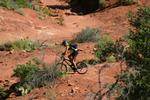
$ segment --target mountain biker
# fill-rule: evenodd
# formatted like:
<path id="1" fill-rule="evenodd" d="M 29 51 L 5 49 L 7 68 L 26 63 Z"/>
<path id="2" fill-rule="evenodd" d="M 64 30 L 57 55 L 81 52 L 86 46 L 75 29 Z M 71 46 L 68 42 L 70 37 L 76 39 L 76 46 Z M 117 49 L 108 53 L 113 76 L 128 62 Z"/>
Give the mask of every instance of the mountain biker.
<path id="1" fill-rule="evenodd" d="M 65 51 L 63 54 L 64 56 L 67 55 L 68 51 L 70 51 L 69 54 L 68 59 L 69 57 L 69 59 L 72 63 L 72 65 L 73 63 L 75 67 L 76 66 L 76 62 L 75 61 L 78 54 L 78 49 L 79 51 L 78 46 L 77 44 L 72 44 L 67 41 L 68 40 L 63 40 L 62 44 L 65 48 L 66 46 Z"/>

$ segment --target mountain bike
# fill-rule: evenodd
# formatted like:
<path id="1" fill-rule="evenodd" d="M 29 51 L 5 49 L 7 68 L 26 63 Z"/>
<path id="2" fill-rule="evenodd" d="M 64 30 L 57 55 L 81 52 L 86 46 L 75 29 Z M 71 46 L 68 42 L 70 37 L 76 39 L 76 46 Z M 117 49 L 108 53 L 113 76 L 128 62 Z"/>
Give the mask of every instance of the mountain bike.
<path id="1" fill-rule="evenodd" d="M 64 73 L 68 73 L 72 71 L 74 72 L 72 73 L 78 72 L 80 74 L 85 74 L 88 70 L 88 65 L 84 62 L 77 62 L 76 65 L 71 62 L 68 58 L 65 58 L 65 56 L 61 55 L 59 63 L 57 65 L 62 72 Z"/>

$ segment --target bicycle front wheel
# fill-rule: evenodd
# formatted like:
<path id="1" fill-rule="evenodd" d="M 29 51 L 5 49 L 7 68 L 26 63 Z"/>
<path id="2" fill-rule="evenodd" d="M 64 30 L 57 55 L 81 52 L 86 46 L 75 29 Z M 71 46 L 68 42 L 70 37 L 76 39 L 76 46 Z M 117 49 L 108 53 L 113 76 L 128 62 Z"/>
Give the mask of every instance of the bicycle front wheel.
<path id="1" fill-rule="evenodd" d="M 86 63 L 82 62 L 78 62 L 77 65 L 77 72 L 80 74 L 85 74 L 88 70 L 88 65 Z"/>

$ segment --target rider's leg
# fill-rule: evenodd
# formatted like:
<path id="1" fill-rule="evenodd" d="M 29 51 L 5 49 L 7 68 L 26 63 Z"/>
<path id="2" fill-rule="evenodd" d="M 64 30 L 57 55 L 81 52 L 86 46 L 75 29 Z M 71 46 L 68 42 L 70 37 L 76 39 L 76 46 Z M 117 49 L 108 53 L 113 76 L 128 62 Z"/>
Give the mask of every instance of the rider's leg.
<path id="1" fill-rule="evenodd" d="M 71 62 L 73 65 L 72 67 L 75 72 L 76 70 L 76 64 L 74 60 L 75 56 L 74 53 L 71 53 L 68 57 Z"/>
<path id="2" fill-rule="evenodd" d="M 78 52 L 73 52 L 72 57 L 72 61 L 75 67 L 77 68 L 76 63 L 76 58 L 78 54 Z"/>
<path id="3" fill-rule="evenodd" d="M 72 52 L 68 57 L 72 64 L 74 65 L 74 58 Z"/>
<path id="4" fill-rule="evenodd" d="M 72 61 L 74 65 L 74 67 L 78 68 L 77 67 L 76 62 L 76 57 L 72 59 Z"/>

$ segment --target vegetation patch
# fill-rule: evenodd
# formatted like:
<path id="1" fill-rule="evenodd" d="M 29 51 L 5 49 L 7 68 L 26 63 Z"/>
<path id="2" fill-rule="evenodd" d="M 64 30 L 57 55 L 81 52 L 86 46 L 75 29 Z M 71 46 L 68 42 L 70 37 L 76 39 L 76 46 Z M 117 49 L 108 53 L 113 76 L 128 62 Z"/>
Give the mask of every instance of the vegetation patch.
<path id="1" fill-rule="evenodd" d="M 95 28 L 92 28 L 88 27 L 82 30 L 82 31 L 78 33 L 73 41 L 80 43 L 91 42 L 96 42 L 100 37 L 100 33 L 99 29 Z"/>
<path id="2" fill-rule="evenodd" d="M 31 5 L 32 6 L 28 7 L 36 11 L 39 18 L 42 19 L 43 19 L 48 16 L 51 16 L 52 14 L 51 10 L 47 7 L 42 7 L 39 2 L 40 1 L 35 1 L 37 0 L 33 1 L 32 0 Z"/>
<path id="3" fill-rule="evenodd" d="M 135 3 L 137 1 L 135 0 L 118 0 L 118 3 L 121 5 L 130 5 Z"/>
<path id="4" fill-rule="evenodd" d="M 58 69 L 55 64 L 53 65 L 48 66 L 50 67 L 46 67 L 38 71 L 34 74 L 31 75 L 31 77 L 27 77 L 25 81 L 26 81 L 26 85 L 27 84 L 33 88 L 38 87 L 44 86 L 55 81 L 56 79 L 62 75 L 62 73 Z"/>
<path id="5" fill-rule="evenodd" d="M 102 36 L 99 40 L 96 45 L 96 49 L 97 49 L 95 53 L 97 58 L 99 58 L 102 62 L 107 60 L 105 59 L 109 56 L 111 56 L 114 48 L 113 47 L 114 43 L 111 38 L 107 35 L 103 35 L 105 36 Z"/>
<path id="6" fill-rule="evenodd" d="M 47 66 L 42 66 L 42 68 L 38 68 L 41 67 L 39 63 L 37 65 L 37 62 L 34 62 L 34 59 L 31 63 L 31 61 L 25 64 L 19 65 L 17 65 L 17 67 L 14 71 L 14 76 L 16 76 L 20 78 L 20 82 L 16 84 L 13 86 L 12 86 L 14 91 L 18 93 L 20 95 L 25 95 L 31 91 L 31 90 L 35 88 L 44 86 L 48 84 L 54 83 L 56 79 L 62 76 L 63 74 L 58 68 L 57 66 L 56 68 L 56 64 L 52 64 Z"/>
<path id="7" fill-rule="evenodd" d="M 57 24 L 62 25 L 64 25 L 64 20 L 63 16 L 61 16 L 57 18 L 56 19 Z"/>
<path id="8" fill-rule="evenodd" d="M 18 77 L 22 80 L 23 80 L 27 77 L 38 71 L 39 69 L 36 65 L 31 63 L 32 62 L 28 62 L 28 63 L 20 65 L 17 65 L 17 67 L 14 71 L 14 76 Z"/>
<path id="9" fill-rule="evenodd" d="M 121 56 L 120 56 L 123 51 L 124 47 L 123 49 L 123 44 L 120 44 L 124 41 L 122 40 L 121 39 L 114 42 L 115 41 L 111 41 L 113 40 L 107 35 L 103 35 L 99 40 L 96 45 L 96 47 L 95 45 L 96 49 L 95 54 L 98 59 L 100 59 L 101 62 L 106 62 L 104 61 L 113 62 L 120 60 Z"/>
<path id="10" fill-rule="evenodd" d="M 100 9 L 104 9 L 105 8 L 107 3 L 106 0 L 99 0 L 99 5 Z"/>
<path id="11" fill-rule="evenodd" d="M 109 55 L 111 56 L 106 57 L 106 61 L 111 62 L 116 62 L 116 57 L 113 55 Z"/>
<path id="12" fill-rule="evenodd" d="M 13 10 L 21 8 L 29 7 L 31 4 L 29 1 L 25 0 L 1 0 L 0 2 L 0 6 L 4 7 L 8 9 Z"/>
<path id="13" fill-rule="evenodd" d="M 131 100 L 135 99 L 140 100 L 149 100 L 150 98 L 150 75 L 150 52 L 149 54 L 150 48 L 150 7 L 143 7 L 138 10 L 137 14 L 134 15 L 132 20 L 130 21 L 132 26 L 134 26 L 136 30 L 131 30 L 129 34 L 127 36 L 127 43 L 128 47 L 124 47 L 125 49 L 124 53 L 122 53 L 123 58 L 122 60 L 126 62 L 127 68 L 126 70 L 121 72 L 116 78 L 117 78 L 116 82 L 109 87 L 109 91 L 106 91 L 108 92 L 104 94 L 112 95 L 117 94 L 117 100 Z"/>
<path id="14" fill-rule="evenodd" d="M 28 39 L 19 39 L 21 40 L 17 40 L 13 42 L 10 42 L 0 45 L 0 50 L 3 51 L 17 50 L 33 51 L 34 50 L 38 48 L 42 48 L 42 45 L 38 42 L 34 42 Z"/>
<path id="15" fill-rule="evenodd" d="M 0 99 L 2 100 L 6 99 L 6 98 L 8 94 L 4 88 L 0 86 Z"/>
<path id="16" fill-rule="evenodd" d="M 42 19 L 43 19 L 48 16 L 52 15 L 50 10 L 46 7 L 42 7 L 40 3 L 40 0 L 1 0 L 0 2 L 0 6 L 6 8 L 10 10 L 13 10 L 22 15 L 23 15 L 22 7 L 23 8 L 29 8 L 35 10 L 37 13 L 39 18 Z"/>

